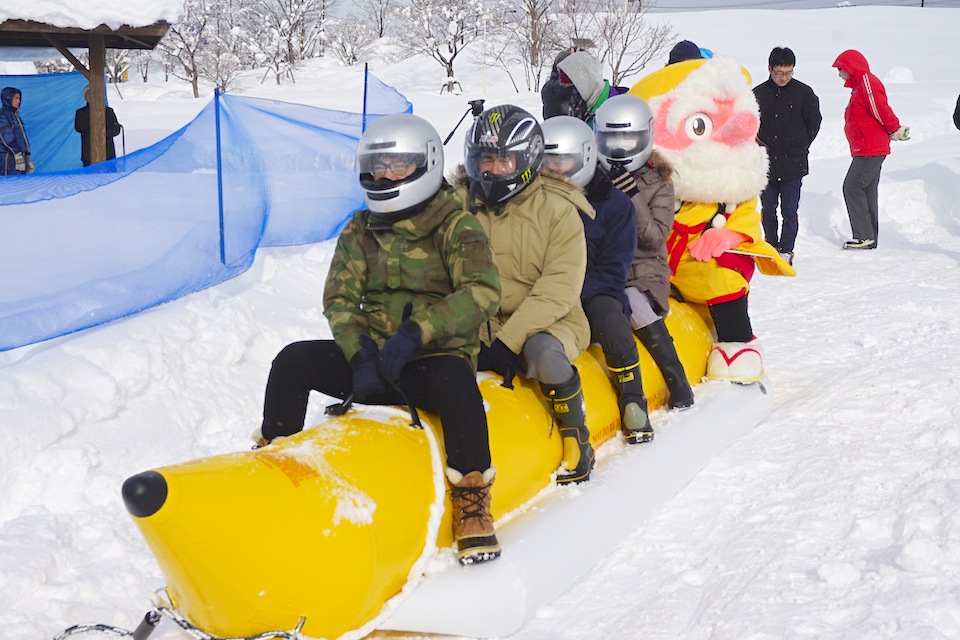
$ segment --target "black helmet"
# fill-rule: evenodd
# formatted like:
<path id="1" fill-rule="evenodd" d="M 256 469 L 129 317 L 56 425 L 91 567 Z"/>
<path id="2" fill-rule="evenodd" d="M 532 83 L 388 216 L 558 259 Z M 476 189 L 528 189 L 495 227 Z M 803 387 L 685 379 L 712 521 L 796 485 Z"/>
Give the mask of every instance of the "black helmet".
<path id="1" fill-rule="evenodd" d="M 476 118 L 466 138 L 465 151 L 465 169 L 474 189 L 486 203 L 493 205 L 502 203 L 522 191 L 538 174 L 544 151 L 544 139 L 541 126 L 533 115 L 521 108 L 513 105 L 499 105 L 486 110 Z M 481 165 L 484 157 L 489 161 L 491 154 L 500 158 L 514 158 L 515 162 L 509 170 L 495 172 Z"/>

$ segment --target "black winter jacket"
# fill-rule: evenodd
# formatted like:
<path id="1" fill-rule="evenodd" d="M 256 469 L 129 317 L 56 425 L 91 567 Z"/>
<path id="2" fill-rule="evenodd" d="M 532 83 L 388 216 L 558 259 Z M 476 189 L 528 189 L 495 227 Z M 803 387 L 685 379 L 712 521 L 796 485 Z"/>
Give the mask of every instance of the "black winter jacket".
<path id="1" fill-rule="evenodd" d="M 957 104 L 953 116 L 953 120 L 956 127 L 960 130 L 960 97 L 958 97 Z"/>
<path id="2" fill-rule="evenodd" d="M 84 167 L 91 165 L 91 153 L 90 149 L 91 143 L 90 132 L 89 103 L 75 112 L 75 129 L 81 136 L 81 160 Z M 115 145 L 113 138 L 122 132 L 113 108 L 105 107 L 106 155 L 106 160 L 116 159 Z"/>
<path id="3" fill-rule="evenodd" d="M 753 88 L 760 110 L 760 127 L 757 141 L 766 146 L 770 162 L 770 180 L 792 180 L 809 174 L 808 161 L 809 148 L 819 132 L 822 119 L 819 107 L 819 100 L 811 87 L 795 79 L 780 88 L 771 78 Z"/>

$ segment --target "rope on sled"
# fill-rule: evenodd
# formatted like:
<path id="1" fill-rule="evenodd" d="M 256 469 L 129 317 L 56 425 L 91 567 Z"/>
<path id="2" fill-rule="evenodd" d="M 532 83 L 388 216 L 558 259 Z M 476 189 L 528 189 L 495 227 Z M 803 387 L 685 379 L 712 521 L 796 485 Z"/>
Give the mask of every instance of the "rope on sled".
<path id="1" fill-rule="evenodd" d="M 154 609 L 147 613 L 138 628 L 133 631 L 110 625 L 102 624 L 75 625 L 65 630 L 56 636 L 53 640 L 64 640 L 68 637 L 85 633 L 96 633 L 119 637 L 129 637 L 135 640 L 145 640 L 160 622 L 161 616 L 165 616 L 171 620 L 178 626 L 199 640 L 297 640 L 301 639 L 300 632 L 306 621 L 306 617 L 301 617 L 295 629 L 291 631 L 270 631 L 251 636 L 227 638 L 213 635 L 203 631 L 191 623 L 178 611 L 173 607 L 158 601 L 163 597 L 157 594 L 157 603 Z"/>

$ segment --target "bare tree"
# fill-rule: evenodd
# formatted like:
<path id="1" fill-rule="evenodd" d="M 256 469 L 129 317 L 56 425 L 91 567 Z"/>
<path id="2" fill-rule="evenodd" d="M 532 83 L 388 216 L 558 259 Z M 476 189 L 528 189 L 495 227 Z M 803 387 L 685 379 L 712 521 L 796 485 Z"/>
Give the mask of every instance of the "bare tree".
<path id="1" fill-rule="evenodd" d="M 331 31 L 335 33 L 334 37 L 328 38 L 326 44 L 335 57 L 347 66 L 351 66 L 363 60 L 369 52 L 370 46 L 377 37 L 373 29 L 369 28 L 362 22 L 354 17 L 341 20 L 330 21 Z"/>
<path id="2" fill-rule="evenodd" d="M 125 81 L 124 76 L 130 65 L 130 50 L 114 49 L 107 49 L 105 53 L 105 71 L 107 76 L 108 82 L 115 84 Z"/>
<path id="3" fill-rule="evenodd" d="M 159 46 L 166 55 L 177 63 L 180 71 L 171 71 L 173 76 L 191 83 L 194 97 L 199 98 L 200 58 L 201 51 L 207 36 L 208 26 L 211 19 L 208 14 L 205 0 L 185 0 L 183 11 L 180 21 L 171 27 Z"/>
<path id="4" fill-rule="evenodd" d="M 391 20 L 399 6 L 399 0 L 356 0 L 356 5 L 361 18 L 373 29 L 377 38 L 381 38 L 388 34 Z M 327 42 L 331 41 L 328 37 Z"/>
<path id="5" fill-rule="evenodd" d="M 570 48 L 593 49 L 595 45 L 591 28 L 593 7 L 591 5 L 593 0 L 558 0 L 557 10 L 558 8 L 557 23 L 551 33 L 551 38 L 547 43 L 552 51 L 559 52 Z"/>
<path id="6" fill-rule="evenodd" d="M 553 44 L 558 40 L 558 31 L 560 24 L 557 17 L 555 0 L 517 0 L 518 13 L 517 38 L 524 65 L 524 73 L 527 89 L 531 91 L 539 91 L 541 84 L 541 80 L 544 64 L 552 61 L 553 54 L 557 47 Z"/>
<path id="7" fill-rule="evenodd" d="M 160 54 L 154 50 L 138 50 L 133 53 L 132 59 L 132 63 L 143 82 L 148 82 L 149 78 L 149 72 L 152 65 L 155 65 Z"/>
<path id="8" fill-rule="evenodd" d="M 484 9 L 482 0 L 411 0 L 411 5 L 398 10 L 396 14 L 404 21 L 404 27 L 398 35 L 398 43 L 407 53 L 420 53 L 430 56 L 444 67 L 446 74 L 446 79 L 441 91 L 455 92 L 459 84 L 454 73 L 454 64 L 457 57 L 469 43 L 475 40 L 479 33 L 478 24 L 482 19 Z"/>
<path id="9" fill-rule="evenodd" d="M 652 22 L 646 17 L 654 3 L 637 0 L 622 2 L 618 0 L 594 0 L 597 10 L 592 13 L 593 19 L 592 29 L 597 47 L 597 58 L 612 70 L 611 84 L 617 85 L 625 79 L 640 73 L 650 61 L 659 56 L 666 50 L 675 37 L 675 32 L 669 24 Z"/>

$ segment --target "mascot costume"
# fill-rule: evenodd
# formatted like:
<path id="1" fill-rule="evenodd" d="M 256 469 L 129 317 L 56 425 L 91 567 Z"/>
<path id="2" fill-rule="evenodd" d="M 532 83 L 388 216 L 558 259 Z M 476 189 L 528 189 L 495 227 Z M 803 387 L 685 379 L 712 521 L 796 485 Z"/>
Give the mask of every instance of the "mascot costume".
<path id="1" fill-rule="evenodd" d="M 795 271 L 763 237 L 757 197 L 767 183 L 768 160 L 765 149 L 755 143 L 759 125 L 759 110 L 751 88 L 750 74 L 732 59 L 720 55 L 710 59 L 687 60 L 664 67 L 638 82 L 629 92 L 646 101 L 654 114 L 654 147 L 672 164 L 677 208 L 673 229 L 666 243 L 672 284 L 684 301 L 707 305 L 718 338 L 708 358 L 707 378 L 749 383 L 763 376 L 763 350 L 752 329 L 747 306 L 749 284 L 755 270 L 767 275 L 795 276 Z"/>

